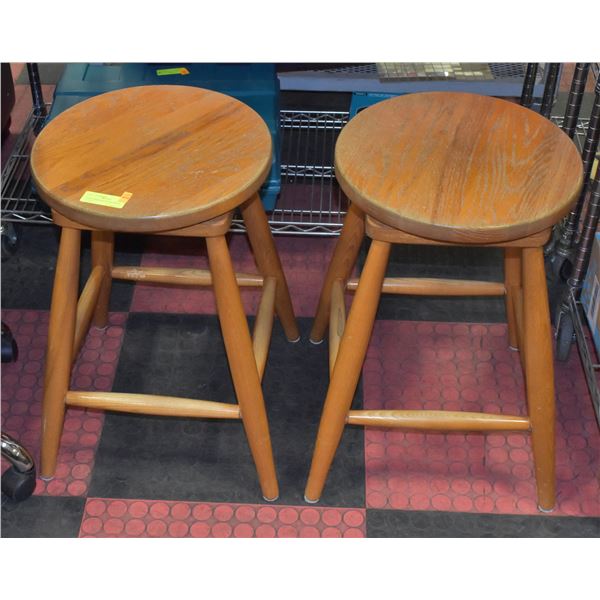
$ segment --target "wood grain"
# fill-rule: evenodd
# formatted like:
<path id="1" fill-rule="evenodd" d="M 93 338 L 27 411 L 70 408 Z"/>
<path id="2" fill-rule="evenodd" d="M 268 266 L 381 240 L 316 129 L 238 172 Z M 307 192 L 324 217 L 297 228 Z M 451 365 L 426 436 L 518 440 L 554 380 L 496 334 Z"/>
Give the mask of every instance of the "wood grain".
<path id="1" fill-rule="evenodd" d="M 181 286 L 187 285 L 194 286 L 213 286 L 213 280 L 212 274 L 209 270 L 165 267 L 124 266 L 112 267 L 112 278 L 122 280 L 137 281 L 145 283 L 150 283 L 171 284 Z M 260 275 L 248 273 L 242 273 L 236 272 L 235 275 L 238 286 L 243 287 L 262 287 L 264 278 Z"/>
<path id="2" fill-rule="evenodd" d="M 499 242 L 529 236 L 552 225 L 568 212 L 582 185 L 582 163 L 576 146 L 559 128 L 533 111 L 503 100 L 466 93 L 432 92 L 405 95 L 383 101 L 361 112 L 346 125 L 338 138 L 335 154 L 336 176 L 348 197 L 367 213 L 386 224 L 415 235 L 442 241 L 477 243 Z"/>
<path id="3" fill-rule="evenodd" d="M 330 309 L 333 283 L 338 279 L 345 281 L 349 278 L 355 265 L 365 234 L 365 214 L 354 204 L 350 204 L 344 220 L 344 225 L 332 256 L 321 291 L 315 316 L 310 335 L 310 341 L 316 345 L 323 340 L 330 316 Z"/>
<path id="4" fill-rule="evenodd" d="M 82 224 L 107 230 L 145 232 L 182 228 L 224 214 L 245 201 L 259 189 L 271 167 L 271 134 L 259 115 L 246 105 L 226 95 L 194 87 L 161 85 L 133 87 L 95 96 L 72 107 L 53 119 L 38 136 L 31 152 L 31 169 L 37 189 L 44 201 L 59 213 Z M 125 192 L 134 194 L 122 209 L 117 209 L 79 202 L 82 195 L 87 190 L 119 196 Z"/>
<path id="5" fill-rule="evenodd" d="M 542 248 L 536 249 L 524 249 L 522 257 L 523 313 L 524 338 L 522 344 L 524 350 L 525 376 L 528 410 L 531 422 L 532 434 L 532 446 L 537 487 L 538 503 L 542 510 L 549 511 L 553 509 L 556 500 L 555 453 L 555 429 L 556 417 L 553 350 L 545 268 Z"/>
<path id="6" fill-rule="evenodd" d="M 344 330 L 337 355 L 320 422 L 308 479 L 305 490 L 305 499 L 309 502 L 315 502 L 319 500 L 332 462 L 343 432 L 346 420 L 358 382 L 372 331 L 381 292 L 382 285 L 391 247 L 390 243 L 374 240 L 371 244 Z"/>
<path id="7" fill-rule="evenodd" d="M 413 295 L 458 296 L 503 296 L 506 290 L 503 283 L 497 282 L 466 280 L 435 278 L 389 278 L 385 277 L 382 286 L 382 293 Z M 357 289 L 359 282 L 359 278 L 350 278 L 345 286 L 348 291 L 353 291 Z"/>
<path id="8" fill-rule="evenodd" d="M 63 426 L 65 409 L 65 395 L 68 390 L 73 360 L 72 356 L 76 324 L 77 298 L 79 278 L 81 234 L 79 230 L 63 228 L 61 234 L 51 304 L 44 381 L 44 392 L 42 402 L 41 450 L 40 455 L 40 476 L 49 477 L 54 475 Z"/>
<path id="9" fill-rule="evenodd" d="M 519 248 L 505 248 L 504 255 L 504 275 L 506 291 L 505 304 L 508 327 L 509 343 L 513 349 L 519 349 L 519 336 L 515 303 L 515 296 L 521 293 L 522 281 L 521 283 L 522 269 L 521 258 L 522 252 Z"/>
<path id="10" fill-rule="evenodd" d="M 507 415 L 461 411 L 407 410 L 350 410 L 347 419 L 347 424 L 379 427 L 402 428 L 411 429 L 445 431 L 530 431 L 530 420 L 526 417 L 514 415 Z"/>
<path id="11" fill-rule="evenodd" d="M 331 291 L 331 313 L 329 323 L 329 368 L 330 378 L 333 372 L 346 322 L 346 310 L 344 292 L 344 282 L 340 279 L 336 279 L 333 284 Z"/>
<path id="12" fill-rule="evenodd" d="M 72 360 L 75 361 L 85 338 L 88 332 L 93 313 L 96 308 L 105 273 L 103 267 L 99 265 L 93 268 L 86 282 L 77 304 L 76 323 L 72 354 Z"/>
<path id="13" fill-rule="evenodd" d="M 92 321 L 95 326 L 99 328 L 105 328 L 108 322 L 108 314 L 112 284 L 111 271 L 114 259 L 114 233 L 106 231 L 91 231 L 91 244 L 92 268 L 102 267 L 102 283 L 97 300 Z"/>
<path id="14" fill-rule="evenodd" d="M 265 277 L 274 277 L 277 281 L 275 301 L 275 309 L 288 341 L 297 342 L 300 338 L 300 334 L 296 320 L 288 285 L 263 206 L 257 194 L 241 207 L 242 217 L 246 226 L 247 234 L 254 257 L 260 273 Z"/>
<path id="15" fill-rule="evenodd" d="M 277 281 L 274 277 L 267 277 L 265 280 L 263 291 L 259 305 L 254 326 L 252 337 L 253 350 L 260 380 L 262 381 L 269 351 L 273 325 L 275 312 L 275 300 Z"/>
<path id="16" fill-rule="evenodd" d="M 434 246 L 458 246 L 503 247 L 530 248 L 545 245 L 549 239 L 552 232 L 552 227 L 545 228 L 538 232 L 527 236 L 504 241 L 484 241 L 481 237 L 477 240 L 465 241 L 446 241 L 433 239 L 408 233 L 384 224 L 368 215 L 365 220 L 365 231 L 368 237 L 379 240 L 397 244 L 431 245 Z"/>
<path id="17" fill-rule="evenodd" d="M 249 445 L 256 467 L 264 499 L 271 501 L 279 497 L 279 490 L 275 468 L 268 423 L 261 383 L 253 351 L 252 342 L 225 236 L 206 238 L 210 269 L 213 275 L 213 282 L 218 315 L 234 387 Z"/>
<path id="18" fill-rule="evenodd" d="M 190 399 L 176 397 L 140 394 L 93 391 L 75 391 L 71 390 L 66 393 L 66 405 L 88 408 L 140 414 L 180 417 L 207 418 L 240 419 L 239 405 L 211 401 Z"/>

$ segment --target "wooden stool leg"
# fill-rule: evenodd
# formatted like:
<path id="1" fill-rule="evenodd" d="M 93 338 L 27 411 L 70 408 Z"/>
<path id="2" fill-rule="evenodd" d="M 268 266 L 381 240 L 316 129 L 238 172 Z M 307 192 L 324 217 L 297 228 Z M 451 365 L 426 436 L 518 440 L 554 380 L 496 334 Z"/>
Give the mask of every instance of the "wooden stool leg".
<path id="1" fill-rule="evenodd" d="M 504 257 L 504 275 L 506 291 L 505 301 L 508 329 L 510 347 L 515 350 L 519 348 L 518 332 L 516 318 L 515 295 L 520 293 L 521 284 L 521 272 L 522 268 L 521 261 L 521 248 L 506 247 Z"/>
<path id="2" fill-rule="evenodd" d="M 99 294 L 92 322 L 95 327 L 102 328 L 106 327 L 108 320 L 108 312 L 112 282 L 112 278 L 111 273 L 113 264 L 114 248 L 114 233 L 106 231 L 92 231 L 91 234 L 92 241 L 91 245 L 92 263 L 92 268 L 96 266 L 102 266 L 104 269 L 102 284 Z"/>
<path id="3" fill-rule="evenodd" d="M 295 317 L 292 303 L 287 283 L 260 197 L 256 195 L 242 206 L 241 211 L 247 230 L 248 237 L 260 272 L 264 277 L 275 277 L 277 281 L 275 304 L 275 310 L 280 320 L 286 336 L 289 341 L 295 342 L 300 339 L 300 334 Z"/>
<path id="4" fill-rule="evenodd" d="M 358 382 L 372 331 L 390 250 L 390 243 L 373 240 L 369 252 L 365 266 L 362 272 L 343 335 L 328 391 L 321 419 L 307 485 L 305 491 L 305 501 L 310 502 L 317 502 L 320 498 L 326 478 L 343 432 L 344 426 Z"/>
<path id="5" fill-rule="evenodd" d="M 544 511 L 551 511 L 555 504 L 555 399 L 552 343 L 547 289 L 542 248 L 524 248 L 523 253 L 523 288 L 524 298 L 523 307 L 524 319 L 523 336 L 524 340 L 527 401 L 532 433 L 532 443 L 535 467 L 539 508 Z"/>
<path id="6" fill-rule="evenodd" d="M 72 354 L 75 329 L 79 276 L 80 254 L 80 231 L 75 229 L 62 228 L 52 296 L 45 370 L 44 392 L 42 406 L 42 435 L 40 476 L 47 478 L 53 477 L 55 471 L 65 412 L 65 398 L 69 385 L 73 358 Z"/>
<path id="7" fill-rule="evenodd" d="M 233 382 L 251 452 L 255 462 L 264 499 L 271 501 L 277 499 L 279 494 L 267 418 L 262 391 L 249 330 L 226 241 L 223 236 L 206 238 L 217 308 Z"/>
<path id="8" fill-rule="evenodd" d="M 364 236 L 364 213 L 354 204 L 350 204 L 339 239 L 336 245 L 321 292 L 310 336 L 310 341 L 315 344 L 322 343 L 329 321 L 332 287 L 335 280 L 340 279 L 345 282 L 350 276 L 355 264 Z"/>

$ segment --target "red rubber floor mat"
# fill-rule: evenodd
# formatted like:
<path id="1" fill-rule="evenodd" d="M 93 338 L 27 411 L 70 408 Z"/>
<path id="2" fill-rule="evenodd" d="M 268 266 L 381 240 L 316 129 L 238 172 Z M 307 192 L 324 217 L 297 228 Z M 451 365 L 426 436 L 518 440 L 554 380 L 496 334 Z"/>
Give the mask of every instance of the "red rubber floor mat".
<path id="1" fill-rule="evenodd" d="M 420 322 L 378 321 L 375 326 L 363 373 L 364 404 L 366 409 L 411 409 L 484 411 L 494 413 L 525 414 L 524 384 L 518 353 L 508 350 L 507 328 L 505 324 L 482 325 Z M 523 433 L 490 434 L 428 433 L 366 428 L 365 435 L 367 508 L 381 508 L 496 513 L 537 514 L 530 436 Z M 568 363 L 556 363 L 557 419 L 556 444 L 557 505 L 553 515 L 600 516 L 600 435 L 577 352 L 573 351 Z"/>
<path id="2" fill-rule="evenodd" d="M 4 320 L 9 326 L 18 345 L 19 353 L 17 362 L 2 365 L 2 402 L 3 430 L 23 444 L 33 456 L 39 470 L 39 460 L 42 393 L 49 313 L 44 311 L 6 310 L 2 313 Z M 40 495 L 81 496 L 87 493 L 96 451 L 104 420 L 103 412 L 77 408 L 67 408 L 56 472 L 52 480 L 45 482 L 38 477 L 35 494 Z M 91 327 L 77 360 L 72 377 L 72 389 L 80 390 L 111 391 L 122 342 L 126 318 L 125 313 L 111 313 L 108 326 L 104 331 Z M 10 465 L 3 459 L 2 464 L 3 471 Z"/>
<path id="3" fill-rule="evenodd" d="M 79 537 L 234 537 L 238 538 L 261 537 L 267 538 L 282 537 L 365 537 L 366 525 L 365 509 L 297 507 L 289 506 L 184 502 L 137 500 L 87 499 Z"/>

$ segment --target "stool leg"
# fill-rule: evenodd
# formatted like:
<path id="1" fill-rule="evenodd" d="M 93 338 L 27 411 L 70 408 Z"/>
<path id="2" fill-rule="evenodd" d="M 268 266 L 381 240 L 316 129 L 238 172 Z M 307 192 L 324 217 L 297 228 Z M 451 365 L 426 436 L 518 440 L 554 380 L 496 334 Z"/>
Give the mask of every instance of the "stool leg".
<path id="1" fill-rule="evenodd" d="M 266 412 L 249 330 L 226 241 L 222 235 L 214 238 L 206 238 L 210 267 L 212 273 L 217 309 L 234 386 L 250 448 L 255 462 L 263 495 L 266 500 L 276 500 L 279 494 Z"/>
<path id="2" fill-rule="evenodd" d="M 372 331 L 390 250 L 390 243 L 373 240 L 370 248 L 365 266 L 362 272 L 341 341 L 339 351 L 332 375 L 321 419 L 307 485 L 305 491 L 305 501 L 310 502 L 317 502 L 320 498 L 329 470 L 342 435 L 346 418 L 357 386 Z"/>
<path id="3" fill-rule="evenodd" d="M 289 341 L 295 342 L 300 339 L 300 334 L 295 317 L 292 303 L 287 283 L 275 245 L 262 203 L 258 194 L 257 194 L 241 207 L 242 216 L 246 226 L 248 236 L 260 273 L 265 277 L 275 277 L 277 281 L 275 304 L 275 310 L 280 320 L 286 336 Z"/>
<path id="4" fill-rule="evenodd" d="M 106 327 L 108 320 L 108 312 L 112 282 L 112 278 L 111 273 L 113 264 L 114 248 L 114 233 L 106 231 L 92 231 L 91 234 L 92 241 L 91 245 L 92 267 L 101 266 L 104 268 L 104 273 L 101 287 L 92 321 L 94 326 L 100 328 Z"/>
<path id="5" fill-rule="evenodd" d="M 506 247 L 504 255 L 504 275 L 506 291 L 505 301 L 508 329 L 510 347 L 515 350 L 519 348 L 515 301 L 515 296 L 519 291 L 521 287 L 521 272 L 522 268 L 521 261 L 521 248 Z"/>
<path id="6" fill-rule="evenodd" d="M 65 412 L 65 396 L 69 386 L 73 358 L 72 353 L 75 329 L 79 276 L 80 254 L 80 231 L 75 229 L 62 228 L 51 303 L 45 371 L 44 390 L 42 406 L 42 439 L 40 476 L 47 478 L 53 477 L 55 471 Z"/>
<path id="7" fill-rule="evenodd" d="M 523 253 L 523 288 L 524 298 L 523 305 L 524 321 L 523 334 L 524 342 L 527 401 L 532 433 L 532 443 L 535 467 L 539 508 L 544 511 L 551 511 L 555 504 L 555 402 L 553 356 L 547 288 L 542 248 L 524 248 Z"/>
<path id="8" fill-rule="evenodd" d="M 351 203 L 348 209 L 340 236 L 335 248 L 319 298 L 317 309 L 310 336 L 310 341 L 316 345 L 323 340 L 329 321 L 332 287 L 335 279 L 341 279 L 345 282 L 349 278 L 356 261 L 364 236 L 364 214 L 355 204 Z"/>

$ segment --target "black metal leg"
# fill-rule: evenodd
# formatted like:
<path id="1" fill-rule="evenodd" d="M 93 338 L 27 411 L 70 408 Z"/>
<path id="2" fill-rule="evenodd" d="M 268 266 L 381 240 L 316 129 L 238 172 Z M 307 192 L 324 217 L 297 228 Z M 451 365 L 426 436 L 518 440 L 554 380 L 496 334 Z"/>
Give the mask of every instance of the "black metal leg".
<path id="1" fill-rule="evenodd" d="M 560 63 L 550 63 L 547 66 L 548 70 L 542 101 L 540 112 L 544 117 L 549 118 L 554 101 L 558 82 L 558 78 L 560 67 Z"/>
<path id="2" fill-rule="evenodd" d="M 600 77 L 595 85 L 595 97 L 582 154 L 582 159 L 584 170 L 584 184 L 577 202 L 568 215 L 552 259 L 554 273 L 558 274 L 564 261 L 568 259 L 572 253 L 572 246 L 577 242 L 576 237 L 580 220 L 589 188 L 590 176 L 595 156 L 598 149 L 600 138 Z M 576 128 L 576 119 L 572 129 Z"/>
<path id="3" fill-rule="evenodd" d="M 521 94 L 520 104 L 525 107 L 530 108 L 533 100 L 533 93 L 538 67 L 538 63 L 528 63 L 522 90 L 522 96 Z"/>
<path id="4" fill-rule="evenodd" d="M 40 117 L 45 117 L 47 113 L 42 90 L 37 63 L 26 63 L 32 97 L 34 115 Z M 34 133 L 37 134 L 41 129 L 41 120 L 38 120 L 38 122 L 34 128 Z"/>
<path id="5" fill-rule="evenodd" d="M 577 121 L 580 111 L 588 75 L 589 70 L 591 63 L 577 63 L 575 68 L 562 127 L 563 130 L 572 140 L 576 130 Z"/>
<path id="6" fill-rule="evenodd" d="M 589 262 L 595 234 L 597 229 L 600 215 L 600 167 L 596 173 L 592 184 L 592 188 L 586 216 L 582 230 L 581 240 L 578 245 L 571 275 L 567 282 L 567 287 L 557 320 L 557 339 L 562 340 L 573 336 L 565 333 L 560 329 L 567 326 L 572 332 L 572 320 L 570 316 L 570 295 L 573 294 L 575 300 L 578 300 Z M 557 356 L 558 360 L 566 360 L 568 353 L 564 345 Z"/>

